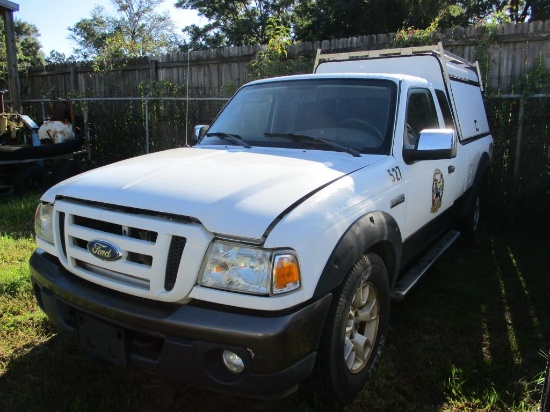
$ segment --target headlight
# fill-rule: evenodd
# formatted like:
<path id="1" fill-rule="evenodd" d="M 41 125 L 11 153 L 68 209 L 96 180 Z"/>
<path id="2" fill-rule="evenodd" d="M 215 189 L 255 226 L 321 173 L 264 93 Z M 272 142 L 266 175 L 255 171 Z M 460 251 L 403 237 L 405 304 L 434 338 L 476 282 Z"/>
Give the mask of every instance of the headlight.
<path id="1" fill-rule="evenodd" d="M 36 211 L 35 216 L 35 232 L 37 236 L 46 241 L 53 244 L 54 243 L 53 234 L 53 204 L 39 204 Z"/>
<path id="2" fill-rule="evenodd" d="M 240 292 L 262 295 L 277 294 L 291 291 L 300 287 L 300 275 L 297 258 L 293 253 L 286 251 L 276 251 L 219 241 L 212 243 L 208 250 L 199 279 L 199 283 L 203 286 Z"/>

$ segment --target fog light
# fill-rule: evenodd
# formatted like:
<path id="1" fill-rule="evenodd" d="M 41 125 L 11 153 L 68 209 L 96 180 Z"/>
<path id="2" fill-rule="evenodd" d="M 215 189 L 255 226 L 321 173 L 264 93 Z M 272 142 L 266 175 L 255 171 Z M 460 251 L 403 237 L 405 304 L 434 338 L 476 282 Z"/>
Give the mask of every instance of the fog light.
<path id="1" fill-rule="evenodd" d="M 235 353 L 231 351 L 224 350 L 222 356 L 224 364 L 230 372 L 237 374 L 242 372 L 244 369 L 244 363 L 242 359 Z"/>

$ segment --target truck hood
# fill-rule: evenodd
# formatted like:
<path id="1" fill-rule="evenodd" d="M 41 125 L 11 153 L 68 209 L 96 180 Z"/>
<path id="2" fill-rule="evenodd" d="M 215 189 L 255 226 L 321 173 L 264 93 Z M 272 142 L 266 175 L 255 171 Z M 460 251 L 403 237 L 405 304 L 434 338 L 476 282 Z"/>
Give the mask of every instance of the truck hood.
<path id="1" fill-rule="evenodd" d="M 346 153 L 265 148 L 246 149 L 242 148 L 180 148 L 138 157 L 93 170 L 71 178 L 53 187 L 43 195 L 42 200 L 50 203 L 60 196 L 130 207 L 156 212 L 197 218 L 211 233 L 254 239 L 261 239 L 272 222 L 314 191 L 358 169 L 368 166 L 383 157 L 379 155 L 366 155 L 354 157 Z"/>

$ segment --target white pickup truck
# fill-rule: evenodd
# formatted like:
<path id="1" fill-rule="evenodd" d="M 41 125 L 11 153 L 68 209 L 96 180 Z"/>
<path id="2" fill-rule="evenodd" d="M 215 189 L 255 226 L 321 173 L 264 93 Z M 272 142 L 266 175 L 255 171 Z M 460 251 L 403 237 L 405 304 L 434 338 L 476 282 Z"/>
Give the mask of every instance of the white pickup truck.
<path id="1" fill-rule="evenodd" d="M 482 98 L 478 66 L 446 52 L 439 46 L 317 56 L 314 74 L 261 80 L 246 84 L 236 93 L 209 127 L 202 127 L 195 147 L 174 149 L 130 159 L 78 175 L 51 188 L 40 199 L 35 224 L 38 247 L 30 261 L 34 289 L 38 303 L 57 327 L 75 336 L 86 350 L 114 363 L 172 377 L 200 387 L 260 398 L 287 396 L 309 377 L 324 402 L 346 404 L 359 393 L 379 362 L 388 331 L 390 301 L 402 299 L 433 262 L 461 234 L 471 237 L 476 230 L 493 146 Z"/>

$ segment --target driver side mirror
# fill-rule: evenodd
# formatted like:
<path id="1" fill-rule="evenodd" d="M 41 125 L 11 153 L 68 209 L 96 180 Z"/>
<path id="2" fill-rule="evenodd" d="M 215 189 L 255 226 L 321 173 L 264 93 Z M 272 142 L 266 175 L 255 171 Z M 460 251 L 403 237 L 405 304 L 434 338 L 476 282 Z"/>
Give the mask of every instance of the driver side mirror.
<path id="1" fill-rule="evenodd" d="M 197 125 L 195 126 L 194 127 L 194 140 L 197 142 L 206 134 L 209 128 L 209 125 Z"/>
<path id="2" fill-rule="evenodd" d="M 403 158 L 407 163 L 411 163 L 415 161 L 427 160 L 450 159 L 456 157 L 457 151 L 457 136 L 454 130 L 450 129 L 425 129 L 419 134 L 417 143 L 414 148 L 405 147 L 403 151 Z"/>

